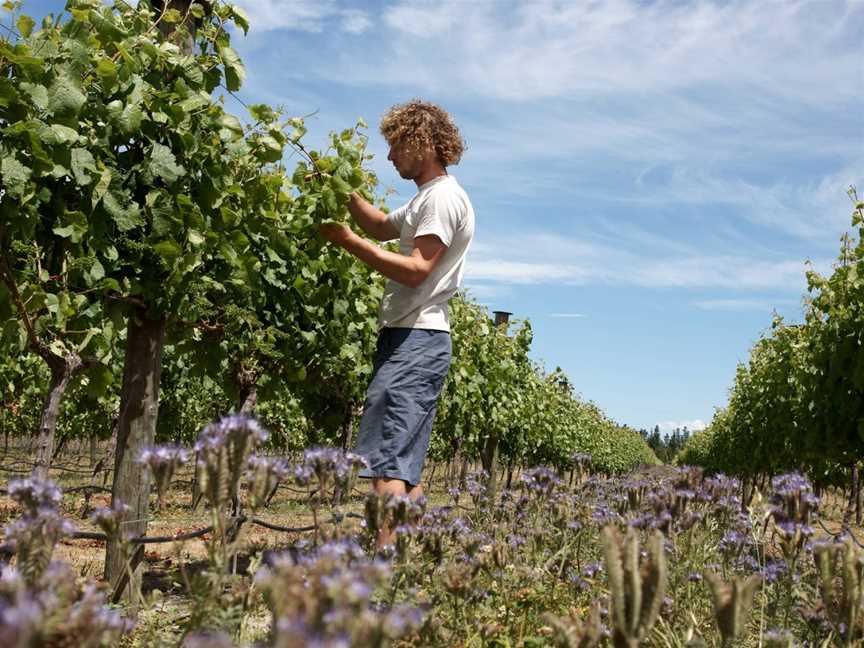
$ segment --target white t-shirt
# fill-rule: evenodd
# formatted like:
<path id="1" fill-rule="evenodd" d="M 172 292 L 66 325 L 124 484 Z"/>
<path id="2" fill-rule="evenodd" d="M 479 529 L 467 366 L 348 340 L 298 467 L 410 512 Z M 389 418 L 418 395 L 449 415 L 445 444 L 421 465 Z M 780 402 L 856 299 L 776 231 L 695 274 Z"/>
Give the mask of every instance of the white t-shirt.
<path id="1" fill-rule="evenodd" d="M 462 283 L 466 255 L 474 234 L 474 212 L 467 195 L 453 176 L 443 175 L 421 185 L 416 195 L 405 205 L 390 213 L 388 219 L 400 232 L 400 253 L 407 256 L 412 253 L 416 236 L 435 235 L 448 247 L 427 278 L 415 289 L 392 280 L 387 280 L 379 313 L 379 327 L 399 327 L 450 331 L 448 302 Z"/>

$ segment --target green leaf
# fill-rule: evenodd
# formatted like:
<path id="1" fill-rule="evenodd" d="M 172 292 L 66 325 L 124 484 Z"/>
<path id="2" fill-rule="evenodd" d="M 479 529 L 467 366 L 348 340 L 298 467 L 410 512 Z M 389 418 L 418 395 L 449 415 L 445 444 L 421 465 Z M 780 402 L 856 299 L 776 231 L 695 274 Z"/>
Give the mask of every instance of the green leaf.
<path id="1" fill-rule="evenodd" d="M 123 203 L 127 201 L 126 197 L 110 189 L 104 196 L 102 200 L 103 207 L 108 214 L 114 221 L 121 232 L 128 231 L 144 224 L 144 220 L 137 205 L 133 203 L 124 206 Z"/>
<path id="2" fill-rule="evenodd" d="M 154 143 L 151 150 L 150 159 L 148 163 L 148 168 L 154 176 L 163 178 L 170 186 L 186 173 L 182 165 L 178 165 L 175 157 L 170 148 L 158 143 Z"/>
<path id="3" fill-rule="evenodd" d="M 107 103 L 106 107 L 112 120 L 118 119 L 120 114 L 123 110 L 124 106 L 123 102 L 115 99 Z"/>
<path id="4" fill-rule="evenodd" d="M 112 179 L 112 173 L 110 168 L 106 167 L 102 173 L 99 180 L 93 190 L 91 198 L 93 209 L 100 202 L 108 190 Z"/>
<path id="5" fill-rule="evenodd" d="M 20 15 L 16 22 L 16 25 L 20 34 L 24 38 L 29 38 L 35 25 L 35 21 L 29 16 L 25 15 Z"/>
<path id="6" fill-rule="evenodd" d="M 109 388 L 114 380 L 113 372 L 105 365 L 99 364 L 88 371 L 87 375 L 89 379 L 87 387 L 87 391 L 89 396 L 94 399 L 107 394 Z"/>
<path id="7" fill-rule="evenodd" d="M 195 85 L 200 86 L 204 81 L 204 74 L 202 67 L 194 57 L 186 57 L 181 66 L 185 79 Z"/>
<path id="8" fill-rule="evenodd" d="M 235 24 L 243 30 L 244 35 L 248 34 L 249 26 L 249 19 L 247 14 L 239 7 L 235 5 L 231 6 L 232 17 Z"/>
<path id="9" fill-rule="evenodd" d="M 96 74 L 102 78 L 110 78 L 115 76 L 117 72 L 116 64 L 111 60 L 107 58 L 102 58 L 98 63 L 96 67 Z"/>
<path id="10" fill-rule="evenodd" d="M 181 102 L 178 105 L 184 112 L 189 113 L 197 110 L 209 104 L 209 99 L 198 94 L 194 94 Z"/>
<path id="11" fill-rule="evenodd" d="M 122 133 L 128 135 L 138 131 L 141 125 L 144 116 L 143 112 L 139 106 L 133 104 L 129 104 L 124 107 L 117 120 L 118 126 Z"/>
<path id="12" fill-rule="evenodd" d="M 59 75 L 51 87 L 48 104 L 48 111 L 55 116 L 64 117 L 76 116 L 86 101 L 86 97 L 77 86 L 69 77 Z"/>
<path id="13" fill-rule="evenodd" d="M 72 8 L 70 11 L 74 20 L 81 22 L 89 22 L 90 16 L 90 9 Z"/>
<path id="14" fill-rule="evenodd" d="M 8 156 L 3 158 L 0 164 L 0 174 L 3 186 L 6 191 L 9 195 L 17 198 L 21 198 L 25 195 L 27 188 L 27 184 L 32 174 L 32 170 L 22 164 L 14 157 Z"/>
<path id="15" fill-rule="evenodd" d="M 42 139 L 48 144 L 73 144 L 78 142 L 81 138 L 78 132 L 72 128 L 59 124 L 53 124 L 46 129 L 49 136 Z"/>
<path id="16" fill-rule="evenodd" d="M 94 259 L 94 261 L 90 269 L 90 276 L 93 280 L 97 281 L 101 279 L 105 276 L 105 272 L 104 268 L 101 263 L 98 259 Z"/>
<path id="17" fill-rule="evenodd" d="M 103 290 L 109 290 L 119 292 L 121 291 L 121 286 L 119 282 L 115 279 L 111 277 L 107 277 L 102 280 L 101 284 L 100 284 Z"/>
<path id="18" fill-rule="evenodd" d="M 90 173 L 97 174 L 98 170 L 95 164 L 95 159 L 89 150 L 81 148 L 73 148 L 71 154 L 71 162 L 73 174 L 79 186 L 84 186 L 89 185 L 92 179 Z"/>
<path id="19" fill-rule="evenodd" d="M 276 114 L 271 107 L 265 104 L 254 104 L 249 106 L 249 112 L 253 119 L 260 122 L 267 123 L 274 121 L 276 117 Z"/>
<path id="20" fill-rule="evenodd" d="M 0 77 L 0 106 L 5 107 L 9 106 L 13 102 L 17 102 L 19 99 L 19 92 L 17 86 L 7 79 Z M 47 91 L 46 89 L 45 100 L 47 103 Z M 44 106 L 39 106 L 40 108 L 44 108 Z M 23 82 L 21 85 L 23 88 Z"/>
<path id="21" fill-rule="evenodd" d="M 246 77 L 246 70 L 240 58 L 234 49 L 226 45 L 219 45 L 218 51 L 225 67 L 226 88 L 230 91 L 238 91 L 242 85 Z"/>
<path id="22" fill-rule="evenodd" d="M 166 263 L 170 265 L 175 260 L 182 255 L 182 248 L 177 242 L 172 239 L 167 239 L 153 245 L 153 248 Z"/>
<path id="23" fill-rule="evenodd" d="M 64 215 L 64 220 L 67 224 L 63 226 L 56 226 L 52 231 L 58 236 L 69 239 L 73 243 L 79 243 L 88 230 L 87 220 L 84 214 L 79 211 L 66 211 Z"/>
<path id="24" fill-rule="evenodd" d="M 225 113 L 223 113 L 220 117 L 218 122 L 221 126 L 242 135 L 243 129 L 241 122 L 235 116 Z"/>
<path id="25" fill-rule="evenodd" d="M 205 16 L 205 11 L 200 3 L 193 3 L 190 7 L 190 11 L 191 15 L 198 19 L 203 19 Z"/>
<path id="26" fill-rule="evenodd" d="M 43 110 L 47 109 L 49 104 L 49 98 L 48 89 L 43 85 L 26 82 L 22 82 L 19 87 L 28 95 L 35 106 Z"/>
<path id="27" fill-rule="evenodd" d="M 351 185 L 339 176 L 333 176 L 332 181 L 333 188 L 339 198 L 344 201 L 350 193 L 352 189 Z"/>
<path id="28" fill-rule="evenodd" d="M 163 18 L 163 22 L 167 23 L 174 24 L 181 22 L 183 18 L 183 14 L 176 9 L 171 8 L 165 11 Z"/>
<path id="29" fill-rule="evenodd" d="M 205 237 L 201 233 L 194 229 L 190 229 L 187 234 L 187 241 L 194 246 L 202 245 L 205 241 Z"/>
<path id="30" fill-rule="evenodd" d="M 328 218 L 336 219 L 339 211 L 339 206 L 336 195 L 330 186 L 325 186 L 322 192 L 322 199 Z"/>
<path id="31" fill-rule="evenodd" d="M 45 306 L 49 313 L 58 313 L 60 309 L 59 297 L 53 293 L 48 293 L 44 294 Z"/>
<path id="32" fill-rule="evenodd" d="M 169 195 L 163 191 L 153 190 L 147 194 L 146 200 L 146 204 L 150 211 L 152 219 L 153 230 L 154 234 L 161 237 L 168 236 L 175 229 L 175 224 L 180 225 L 175 216 L 175 207 Z"/>
<path id="33" fill-rule="evenodd" d="M 283 149 L 275 139 L 268 135 L 264 135 L 259 137 L 258 136 L 256 143 L 259 156 L 264 162 L 278 162 L 282 157 L 283 153 Z"/>

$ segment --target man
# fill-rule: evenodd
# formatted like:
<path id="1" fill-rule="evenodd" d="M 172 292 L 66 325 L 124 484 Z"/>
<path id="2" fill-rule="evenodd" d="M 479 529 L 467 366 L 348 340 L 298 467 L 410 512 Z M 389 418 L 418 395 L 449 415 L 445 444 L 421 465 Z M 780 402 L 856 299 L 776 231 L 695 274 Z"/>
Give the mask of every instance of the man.
<path id="1" fill-rule="evenodd" d="M 360 476 L 372 478 L 376 494 L 407 495 L 415 499 L 423 494 L 420 478 L 439 395 L 450 364 L 451 349 L 448 302 L 462 283 L 465 257 L 474 234 L 474 215 L 470 200 L 446 168 L 459 163 L 464 147 L 462 137 L 449 115 L 438 106 L 417 99 L 391 108 L 382 120 L 380 130 L 390 147 L 388 157 L 402 178 L 416 182 L 417 194 L 406 204 L 387 215 L 353 193 L 347 208 L 356 222 L 370 237 L 383 241 L 399 238 L 400 253 L 390 252 L 354 233 L 345 225 L 321 225 L 321 233 L 388 278 L 379 312 L 379 338 L 355 451 L 366 458 L 371 467 Z M 379 546 L 392 542 L 392 531 L 385 531 L 379 539 Z"/>

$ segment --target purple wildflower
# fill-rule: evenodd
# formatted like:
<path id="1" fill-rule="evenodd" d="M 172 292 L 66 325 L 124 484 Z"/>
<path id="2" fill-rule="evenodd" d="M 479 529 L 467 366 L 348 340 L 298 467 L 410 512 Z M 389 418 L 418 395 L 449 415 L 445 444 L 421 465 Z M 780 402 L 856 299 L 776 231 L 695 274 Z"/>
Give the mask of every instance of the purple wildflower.
<path id="1" fill-rule="evenodd" d="M 523 488 L 532 493 L 548 495 L 561 483 L 559 476 L 552 470 L 544 466 L 540 466 L 526 471 L 520 476 L 520 484 Z"/>
<path id="2" fill-rule="evenodd" d="M 34 475 L 27 479 L 13 480 L 9 486 L 10 496 L 21 505 L 24 511 L 20 518 L 6 525 L 4 531 L 6 543 L 18 555 L 18 564 L 30 583 L 35 582 L 42 574 L 50 562 L 54 548 L 59 539 L 74 532 L 74 526 L 67 520 L 61 516 L 57 508 L 62 498 L 61 490 L 51 481 Z"/>
<path id="3" fill-rule="evenodd" d="M 267 441 L 269 434 L 253 417 L 245 414 L 233 414 L 222 418 L 218 421 L 208 424 L 202 431 L 194 447 L 196 452 L 208 449 L 213 449 L 223 446 L 240 437 L 246 438 L 252 445 L 256 446 Z"/>
<path id="4" fill-rule="evenodd" d="M 350 452 L 346 453 L 334 448 L 324 447 L 307 449 L 304 453 L 302 464 L 295 469 L 295 481 L 300 485 L 309 485 L 312 475 L 316 478 L 319 490 L 325 489 L 332 483 L 342 492 L 349 490 L 360 470 L 368 467 L 368 462 L 361 456 Z"/>
<path id="5" fill-rule="evenodd" d="M 603 572 L 603 567 L 602 563 L 598 562 L 594 562 L 588 564 L 583 568 L 582 573 L 584 577 L 589 578 L 593 578 L 599 573 Z"/>
<path id="6" fill-rule="evenodd" d="M 123 522 L 126 518 L 130 510 L 129 506 L 116 499 L 109 507 L 101 507 L 94 510 L 90 516 L 90 520 L 100 528 L 110 538 L 114 538 L 119 537 Z"/>
<path id="7" fill-rule="evenodd" d="M 250 507 L 255 509 L 265 504 L 268 499 L 278 486 L 290 473 L 290 467 L 284 459 L 254 455 L 248 458 L 246 476 L 248 484 Z"/>
<path id="8" fill-rule="evenodd" d="M 147 467 L 153 476 L 158 499 L 161 506 L 170 485 L 170 481 L 178 467 L 188 462 L 190 456 L 188 450 L 174 445 L 162 445 L 148 448 L 143 450 L 138 458 L 138 462 Z"/>
<path id="9" fill-rule="evenodd" d="M 194 447 L 197 457 L 197 469 L 202 491 L 213 508 L 220 508 L 227 503 L 226 498 L 236 500 L 241 476 L 247 465 L 248 457 L 257 447 L 268 439 L 269 435 L 255 419 L 245 414 L 234 414 L 209 424 L 202 430 Z"/>
<path id="10" fill-rule="evenodd" d="M 10 480 L 8 487 L 8 495 L 23 508 L 26 514 L 35 514 L 38 510 L 47 508 L 52 509 L 58 508 L 62 500 L 62 493 L 59 487 L 49 479 L 44 479 L 34 474 L 29 478 Z"/>

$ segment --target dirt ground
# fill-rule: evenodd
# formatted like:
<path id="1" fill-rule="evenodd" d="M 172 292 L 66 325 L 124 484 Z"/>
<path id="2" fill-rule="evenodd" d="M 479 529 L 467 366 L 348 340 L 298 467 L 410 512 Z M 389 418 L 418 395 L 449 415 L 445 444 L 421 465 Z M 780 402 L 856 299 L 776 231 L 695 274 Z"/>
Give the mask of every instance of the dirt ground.
<path id="1" fill-rule="evenodd" d="M 79 531 L 99 531 L 89 520 L 89 513 L 96 508 L 110 504 L 110 474 L 90 465 L 89 449 L 72 447 L 64 450 L 53 465 L 51 476 L 65 491 L 61 510 L 76 526 Z M 202 505 L 192 511 L 192 469 L 187 465 L 176 474 L 161 511 L 154 511 L 147 532 L 148 536 L 169 536 L 183 534 L 206 527 L 212 523 L 210 512 Z M 206 545 L 201 539 L 146 545 L 144 589 L 177 590 L 182 586 L 176 581 L 178 565 L 193 564 L 206 558 Z M 313 516 L 306 502 L 306 494 L 282 485 L 268 507 L 256 513 L 256 517 L 271 523 L 288 527 L 307 526 L 313 524 Z M 70 563 L 80 575 L 101 580 L 104 565 L 105 543 L 97 540 L 79 539 L 65 539 L 57 548 L 54 558 Z M 246 554 L 288 546 L 305 534 L 287 533 L 245 524 L 240 539 L 240 554 Z M 9 479 L 28 475 L 32 454 L 25 444 L 0 453 L 0 489 L 4 489 Z M 841 532 L 846 501 L 842 494 L 826 493 L 822 500 L 822 524 L 815 527 L 817 538 Z M 363 500 L 369 486 L 361 479 L 341 510 L 346 513 L 362 514 Z M 443 478 L 444 470 L 427 473 L 437 476 L 431 487 L 427 486 L 427 494 L 433 504 L 449 503 Z M 18 507 L 6 494 L 0 494 L 0 529 L 19 515 Z M 360 519 L 346 516 L 341 523 L 347 531 L 359 528 Z M 851 530 L 859 540 L 864 541 L 864 532 L 860 526 L 853 526 Z M 672 469 L 668 467 L 650 468 L 653 477 Z M 96 492 L 71 491 L 85 486 L 95 487 Z M 325 519 L 330 520 L 329 513 L 324 513 Z"/>
<path id="2" fill-rule="evenodd" d="M 62 452 L 52 467 L 50 476 L 65 491 L 61 508 L 64 515 L 74 523 L 78 531 L 100 531 L 88 518 L 93 509 L 110 505 L 110 478 L 100 471 L 95 474 L 86 453 L 73 450 Z M 209 510 L 202 504 L 192 511 L 192 468 L 184 467 L 175 475 L 161 510 L 156 512 L 155 501 L 147 532 L 147 536 L 169 536 L 185 534 L 211 525 L 213 521 Z M 145 586 L 171 589 L 180 583 L 165 583 L 159 581 L 173 572 L 180 562 L 193 564 L 206 558 L 205 537 L 196 539 L 147 545 L 145 553 Z M 313 519 L 304 494 L 281 485 L 269 506 L 256 514 L 256 518 L 285 527 L 311 526 Z M 55 550 L 55 559 L 69 563 L 82 575 L 101 580 L 104 566 L 105 543 L 99 540 L 63 539 Z M 30 454 L 24 448 L 11 448 L 0 456 L 0 540 L 2 543 L 2 526 L 20 516 L 19 508 L 4 492 L 9 479 L 27 476 Z M 276 531 L 246 523 L 241 532 L 241 553 L 279 548 L 292 544 L 298 537 L 311 535 Z M 365 483 L 360 482 L 342 508 L 342 512 L 362 513 Z M 348 531 L 359 526 L 359 518 L 345 517 L 340 524 Z M 86 486 L 96 487 L 91 492 L 76 490 Z M 329 513 L 325 513 L 325 520 L 330 520 Z"/>

